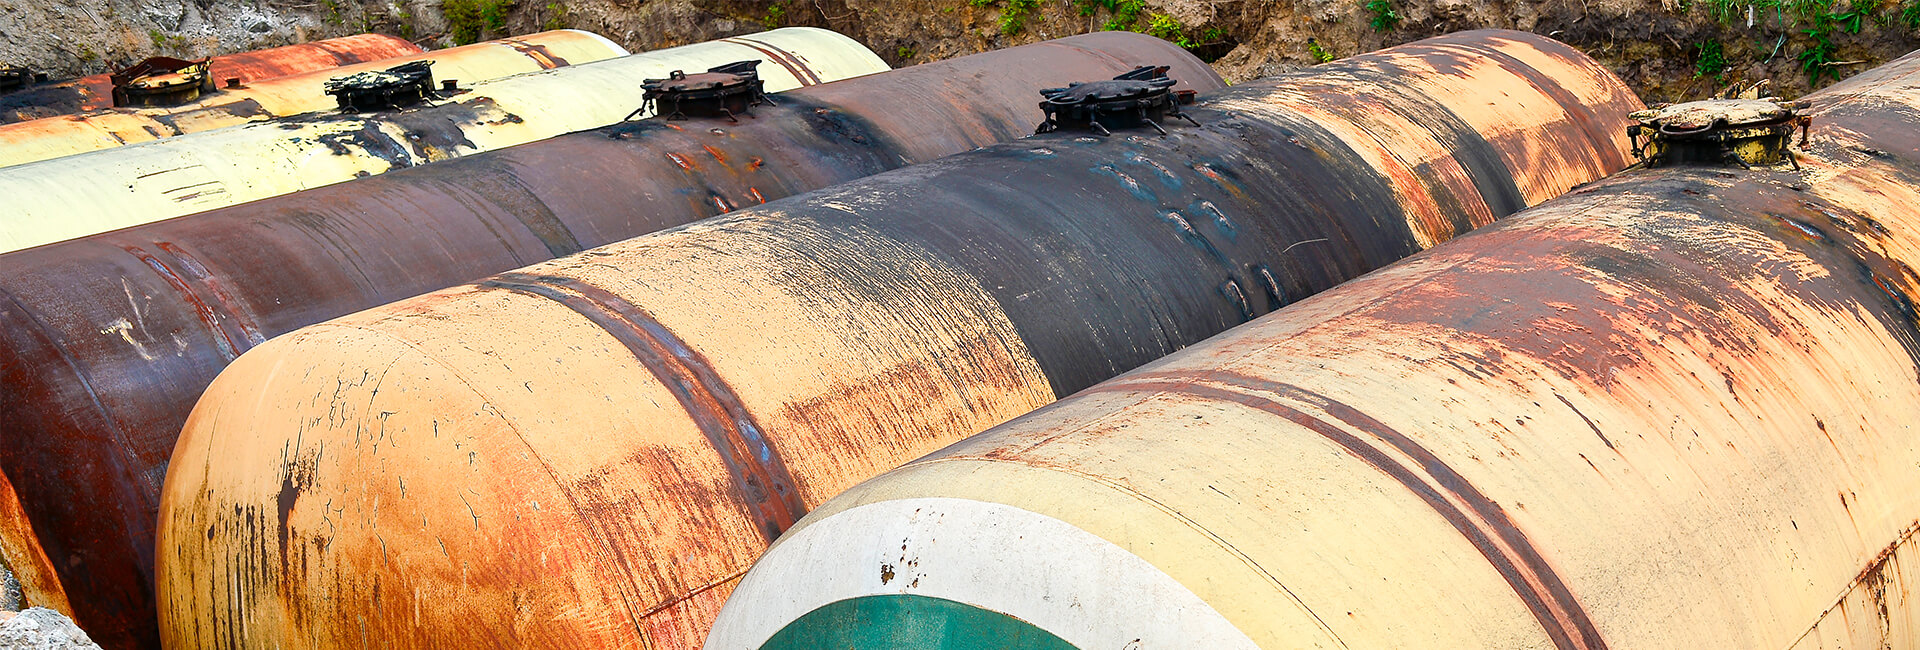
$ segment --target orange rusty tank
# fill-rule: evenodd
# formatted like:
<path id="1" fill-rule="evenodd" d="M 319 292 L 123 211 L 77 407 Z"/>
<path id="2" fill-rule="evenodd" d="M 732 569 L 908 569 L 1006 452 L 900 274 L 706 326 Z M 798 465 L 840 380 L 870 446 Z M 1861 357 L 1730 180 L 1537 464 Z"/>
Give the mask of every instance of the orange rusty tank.
<path id="1" fill-rule="evenodd" d="M 267 49 L 210 57 L 210 72 L 214 83 L 224 84 L 230 79 L 246 84 L 287 76 L 420 53 L 424 49 L 401 38 L 378 34 L 361 34 Z M 0 96 L 0 125 L 112 107 L 114 85 L 108 73 L 63 81 L 38 84 Z"/>
<path id="2" fill-rule="evenodd" d="M 767 553 L 736 589 L 706 645 L 711 650 L 806 648 L 958 648 L 957 637 L 911 636 L 903 631 L 945 629 L 1032 639 L 1029 648 L 1656 648 L 1841 650 L 1920 647 L 1920 436 L 1920 325 L 1914 310 L 1920 253 L 1920 52 L 1811 96 L 1811 136 L 1793 160 L 1763 154 L 1760 139 L 1800 135 L 1779 107 L 1696 105 L 1646 116 L 1661 139 L 1650 169 L 1620 174 L 1279 312 L 859 485 L 814 511 Z"/>
<path id="3" fill-rule="evenodd" d="M 853 483 L 1314 292 L 1626 166 L 1625 116 L 1640 105 L 1617 79 L 1575 50 L 1530 33 L 1491 31 L 1455 34 L 1220 91 L 1176 110 L 1152 82 L 1103 84 L 1081 94 L 1117 100 L 1060 105 L 1105 114 L 1107 138 L 1063 108 L 1060 131 L 976 150 L 589 251 L 294 331 L 244 353 L 215 380 L 188 419 L 163 487 L 156 575 L 166 644 L 325 647 L 371 638 L 420 648 L 498 645 L 693 648 L 748 563 L 809 508 Z"/>

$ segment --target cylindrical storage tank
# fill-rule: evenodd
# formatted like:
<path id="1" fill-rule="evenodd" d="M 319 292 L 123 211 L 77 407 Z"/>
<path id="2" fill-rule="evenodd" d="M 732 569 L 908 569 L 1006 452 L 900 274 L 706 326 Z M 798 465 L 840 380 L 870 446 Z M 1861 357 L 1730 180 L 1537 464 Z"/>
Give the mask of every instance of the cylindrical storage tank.
<path id="1" fill-rule="evenodd" d="M 217 84 L 225 84 L 227 79 L 239 79 L 244 85 L 291 75 L 337 68 L 348 65 L 422 53 L 423 48 L 400 38 L 378 34 L 360 34 L 260 50 L 215 56 L 210 58 L 210 73 Z M 99 74 L 64 81 L 40 84 L 0 96 L 0 125 L 59 116 L 112 107 L 114 86 L 108 74 Z"/>
<path id="2" fill-rule="evenodd" d="M 1573 49 L 1527 33 L 1461 33 L 1221 91 L 1184 110 L 1199 126 L 1167 117 L 1164 137 L 1144 125 L 1101 138 L 1074 129 L 963 153 L 398 302 L 280 336 L 241 356 L 214 381 L 185 424 L 162 494 L 157 573 L 164 639 L 171 645 L 328 646 L 369 635 L 401 645 L 461 646 L 499 639 L 539 645 L 693 647 L 747 563 L 808 508 L 852 483 L 1454 234 L 1625 165 L 1624 114 L 1639 104 L 1615 78 Z"/>
<path id="3" fill-rule="evenodd" d="M 1027 648 L 1911 648 L 1919 645 L 1920 513 L 1920 336 L 1914 313 L 1920 241 L 1920 55 L 1815 95 L 1812 141 L 1792 168 L 1668 167 L 1624 173 L 1311 299 L 864 483 L 813 512 L 768 552 L 733 593 L 707 648 L 973 648 L 941 630 L 1027 638 Z"/>
<path id="4" fill-rule="evenodd" d="M 642 79 L 665 77 L 677 70 L 700 70 L 741 60 L 763 60 L 759 73 L 769 93 L 882 71 L 888 66 L 862 45 L 834 32 L 813 28 L 785 28 L 746 37 L 735 37 L 484 82 L 446 102 L 394 112 L 313 114 L 0 169 L 0 195 L 18 197 L 7 220 L 0 221 L 0 253 L 284 194 L 612 124 L 642 107 Z"/>
<path id="5" fill-rule="evenodd" d="M 78 114 L 0 125 L 0 167 L 12 166 L 333 108 L 337 101 L 323 90 L 330 79 L 417 61 L 433 61 L 433 78 L 469 83 L 625 56 L 628 51 L 600 35 L 578 30 L 557 30 L 257 81 L 231 89 L 215 67 L 216 92 L 183 105 L 167 107 L 107 108 Z"/>
<path id="6" fill-rule="evenodd" d="M 633 122 L 181 218 L 0 255 L 0 341 L 15 342 L 0 348 L 0 414 L 12 444 L 0 447 L 0 477 L 17 488 L 6 496 L 23 514 L 0 522 L 0 553 L 20 575 L 28 603 L 81 607 L 80 619 L 96 637 L 109 624 L 87 609 L 114 593 L 150 594 L 152 526 L 166 461 L 194 400 L 224 365 L 255 344 L 299 327 L 572 252 L 711 216 L 725 205 L 749 205 L 1026 135 L 1041 120 L 1036 91 L 1082 79 L 1106 79 L 1143 65 L 1167 64 L 1185 86 L 1212 92 L 1224 85 L 1207 65 L 1166 41 L 1135 33 L 1089 34 L 784 92 L 735 122 L 720 118 Z M 44 567 L 19 558 L 87 557 L 85 564 Z M 103 534 L 98 523 L 107 514 L 127 524 Z"/>

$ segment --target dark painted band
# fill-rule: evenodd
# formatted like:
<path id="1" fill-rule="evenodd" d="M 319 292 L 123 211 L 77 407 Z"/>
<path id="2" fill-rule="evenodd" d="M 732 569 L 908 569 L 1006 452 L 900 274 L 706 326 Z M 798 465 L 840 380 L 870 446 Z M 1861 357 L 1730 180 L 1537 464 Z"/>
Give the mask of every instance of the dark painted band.
<path id="1" fill-rule="evenodd" d="M 1583 608 L 1550 565 L 1540 556 L 1524 533 L 1507 518 L 1503 510 L 1425 448 L 1374 419 L 1340 403 L 1292 385 L 1229 373 L 1206 372 L 1205 384 L 1194 383 L 1197 378 L 1174 375 L 1138 375 L 1096 386 L 1088 391 L 1111 392 L 1165 391 L 1245 405 L 1284 418 L 1323 437 L 1405 486 L 1461 533 L 1498 571 L 1560 650 L 1603 650 L 1607 646 Z M 1341 428 L 1298 409 L 1248 391 L 1276 393 L 1314 405 L 1349 426 L 1368 433 L 1419 463 L 1420 469 L 1436 480 L 1432 483 L 1381 450 Z M 1440 492 L 1452 494 L 1472 510 L 1478 522 Z"/>
<path id="2" fill-rule="evenodd" d="M 819 85 L 821 81 L 819 77 L 802 63 L 781 49 L 762 42 L 740 37 L 722 39 L 722 40 L 751 48 L 765 55 L 786 69 L 803 86 Z"/>
<path id="3" fill-rule="evenodd" d="M 707 438 L 729 470 L 741 498 L 769 543 L 806 513 L 790 472 L 737 396 L 702 357 L 642 309 L 605 290 L 572 278 L 506 272 L 478 285 L 550 299 L 586 317 L 621 342 L 664 388 L 668 389 Z"/>

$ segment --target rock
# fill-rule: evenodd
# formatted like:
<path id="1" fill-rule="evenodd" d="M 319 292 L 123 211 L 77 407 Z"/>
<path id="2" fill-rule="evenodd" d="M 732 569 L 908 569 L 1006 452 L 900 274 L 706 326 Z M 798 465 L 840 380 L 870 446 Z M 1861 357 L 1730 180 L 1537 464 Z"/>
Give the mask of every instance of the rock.
<path id="1" fill-rule="evenodd" d="M 50 609 L 35 607 L 23 611 L 0 623 L 0 648 L 11 650 L 101 650 L 95 643 L 67 617 L 56 611 Z"/>

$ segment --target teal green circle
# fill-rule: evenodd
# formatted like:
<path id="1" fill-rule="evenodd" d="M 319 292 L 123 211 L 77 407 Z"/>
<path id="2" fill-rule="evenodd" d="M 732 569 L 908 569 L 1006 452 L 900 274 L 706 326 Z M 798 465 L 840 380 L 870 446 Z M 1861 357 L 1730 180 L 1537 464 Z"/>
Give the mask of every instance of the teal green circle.
<path id="1" fill-rule="evenodd" d="M 789 623 L 762 645 L 760 650 L 883 650 L 906 649 L 945 650 L 1078 650 L 1061 638 L 1013 616 L 950 600 L 909 594 L 866 595 L 837 601 L 811 611 Z"/>

